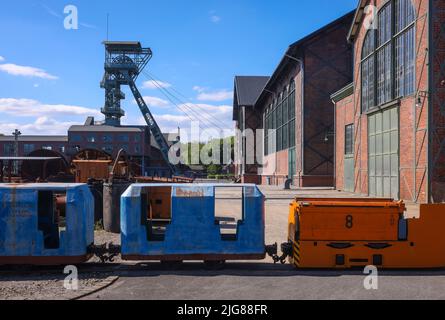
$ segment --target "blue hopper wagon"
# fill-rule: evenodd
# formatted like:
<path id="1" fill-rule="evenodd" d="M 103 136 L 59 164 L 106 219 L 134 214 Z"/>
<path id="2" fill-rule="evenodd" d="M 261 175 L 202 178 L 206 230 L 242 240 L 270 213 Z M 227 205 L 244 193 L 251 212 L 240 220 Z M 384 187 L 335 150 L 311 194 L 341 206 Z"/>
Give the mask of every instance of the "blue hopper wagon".
<path id="1" fill-rule="evenodd" d="M 166 184 L 162 186 L 158 184 L 132 184 L 121 197 L 121 238 L 122 246 L 121 251 L 122 259 L 142 261 L 147 260 L 173 261 L 194 260 L 202 260 L 208 262 L 222 262 L 228 260 L 259 260 L 264 259 L 266 254 L 265 233 L 264 196 L 255 185 Z M 238 220 L 225 216 L 219 217 L 215 215 L 216 190 L 223 190 L 227 188 L 239 188 L 239 206 L 242 212 Z M 231 202 L 236 199 L 221 199 L 227 204 L 219 203 L 218 207 L 224 206 L 231 211 Z"/>
<path id="2" fill-rule="evenodd" d="M 49 265 L 74 264 L 86 262 L 91 256 L 88 249 L 94 242 L 94 200 L 87 185 L 79 184 L 0 184 L 0 191 L 1 206 L 0 211 L 0 265 Z"/>

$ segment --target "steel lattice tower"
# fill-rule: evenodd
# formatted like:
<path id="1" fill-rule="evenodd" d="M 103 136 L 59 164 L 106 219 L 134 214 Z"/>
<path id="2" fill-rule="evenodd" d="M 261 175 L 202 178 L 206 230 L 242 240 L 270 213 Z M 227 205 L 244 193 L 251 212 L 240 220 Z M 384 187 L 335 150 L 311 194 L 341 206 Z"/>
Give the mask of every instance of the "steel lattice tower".
<path id="1" fill-rule="evenodd" d="M 148 126 L 160 149 L 162 156 L 170 168 L 173 174 L 177 174 L 177 169 L 169 160 L 169 146 L 159 127 L 135 84 L 138 77 L 152 57 L 152 52 L 150 48 L 142 48 L 141 42 L 120 42 L 108 41 L 104 42 L 106 54 L 105 59 L 105 73 L 100 86 L 105 89 L 105 105 L 101 111 L 105 116 L 105 125 L 120 126 L 120 119 L 126 114 L 121 108 L 121 100 L 125 99 L 125 95 L 121 90 L 121 85 L 128 85 L 130 88 Z"/>

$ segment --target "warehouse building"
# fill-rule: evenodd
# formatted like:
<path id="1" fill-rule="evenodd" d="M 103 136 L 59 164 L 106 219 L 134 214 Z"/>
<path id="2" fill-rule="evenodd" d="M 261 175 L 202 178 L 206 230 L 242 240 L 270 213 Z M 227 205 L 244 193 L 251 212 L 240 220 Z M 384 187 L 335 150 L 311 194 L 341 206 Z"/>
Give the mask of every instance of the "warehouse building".
<path id="1" fill-rule="evenodd" d="M 250 81 L 250 90 L 240 90 L 242 80 L 246 79 L 235 79 L 234 117 L 236 128 L 242 131 L 249 129 L 264 129 L 262 140 L 263 157 L 253 163 L 246 163 L 246 156 L 257 151 L 250 140 L 247 144 L 243 135 L 237 137 L 236 142 L 238 173 L 242 181 L 274 185 L 280 185 L 290 178 L 297 187 L 334 186 L 334 111 L 330 95 L 352 81 L 352 48 L 346 39 L 355 13 L 351 12 L 293 44 L 289 47 L 271 78 L 260 78 L 265 82 L 254 103 L 250 101 L 252 92 L 256 92 L 258 82 Z"/>
<path id="2" fill-rule="evenodd" d="M 266 76 L 235 76 L 234 93 L 234 97 L 233 120 L 236 121 L 236 129 L 235 160 L 235 174 L 240 177 L 243 183 L 252 183 L 261 184 L 261 179 L 259 172 L 259 167 L 255 160 L 251 161 L 248 160 L 248 154 L 252 155 L 256 155 L 257 137 L 254 133 L 257 129 L 263 129 L 263 121 L 262 116 L 255 108 L 255 103 L 270 78 Z M 248 141 L 245 131 L 246 127 L 252 130 L 251 141 Z M 260 144 L 262 147 L 262 140 Z"/>
<path id="3" fill-rule="evenodd" d="M 18 151 L 17 156 L 22 157 L 29 155 L 32 152 L 38 150 L 52 150 L 65 155 L 68 147 L 68 136 L 44 136 L 30 135 L 28 136 L 20 136 L 17 141 L 18 147 Z M 14 136 L 4 136 L 0 135 L 0 156 L 7 157 L 12 157 L 16 155 L 15 150 L 16 141 Z"/>
<path id="4" fill-rule="evenodd" d="M 445 1 L 441 0 L 361 0 L 358 6 L 348 38 L 354 48 L 354 82 L 332 95 L 336 110 L 336 185 L 337 189 L 378 197 L 391 197 L 421 203 L 429 203 L 445 202 Z M 367 5 L 377 6 L 375 21 L 365 14 Z M 374 21 L 369 29 L 369 21 Z"/>

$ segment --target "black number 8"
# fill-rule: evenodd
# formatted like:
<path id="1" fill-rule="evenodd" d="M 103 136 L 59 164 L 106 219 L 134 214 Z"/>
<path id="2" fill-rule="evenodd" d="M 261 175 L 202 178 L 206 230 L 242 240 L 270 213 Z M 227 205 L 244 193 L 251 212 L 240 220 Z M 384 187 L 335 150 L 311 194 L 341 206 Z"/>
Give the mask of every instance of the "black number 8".
<path id="1" fill-rule="evenodd" d="M 346 228 L 351 229 L 353 226 L 353 217 L 352 215 L 348 215 L 346 218 Z"/>

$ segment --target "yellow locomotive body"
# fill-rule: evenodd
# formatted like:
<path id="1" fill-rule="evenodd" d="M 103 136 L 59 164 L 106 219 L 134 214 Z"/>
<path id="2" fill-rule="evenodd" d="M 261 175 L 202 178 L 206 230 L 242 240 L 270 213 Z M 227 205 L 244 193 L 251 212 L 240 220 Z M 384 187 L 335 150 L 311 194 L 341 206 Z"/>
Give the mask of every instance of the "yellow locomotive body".
<path id="1" fill-rule="evenodd" d="M 426 268 L 445 267 L 445 205 L 420 205 L 420 217 L 406 217 L 405 212 L 405 204 L 401 201 L 396 202 L 391 199 L 303 199 L 297 199 L 290 205 L 289 224 L 289 248 L 290 262 L 298 268 L 348 268 L 372 265 L 382 268 Z"/>

